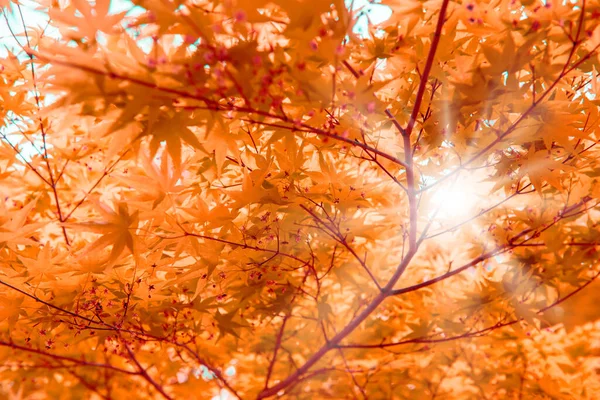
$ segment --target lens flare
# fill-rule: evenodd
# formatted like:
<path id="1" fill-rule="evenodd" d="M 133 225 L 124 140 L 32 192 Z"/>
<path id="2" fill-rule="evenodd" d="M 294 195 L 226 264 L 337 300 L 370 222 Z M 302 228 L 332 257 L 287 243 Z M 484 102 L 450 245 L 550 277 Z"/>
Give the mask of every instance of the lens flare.
<path id="1" fill-rule="evenodd" d="M 463 177 L 454 181 L 437 188 L 431 198 L 430 207 L 430 215 L 445 220 L 451 220 L 456 222 L 474 215 L 478 212 L 482 203 L 482 189 L 480 185 Z"/>

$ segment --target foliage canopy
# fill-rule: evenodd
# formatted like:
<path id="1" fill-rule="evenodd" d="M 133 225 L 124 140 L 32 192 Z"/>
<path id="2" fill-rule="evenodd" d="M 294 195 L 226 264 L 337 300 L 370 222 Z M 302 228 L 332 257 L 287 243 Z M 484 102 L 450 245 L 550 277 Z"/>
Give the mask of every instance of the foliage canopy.
<path id="1" fill-rule="evenodd" d="M 599 130 L 600 1 L 466 0 L 382 0 L 394 14 L 362 36 L 353 32 L 354 23 L 367 9 L 349 7 L 340 0 L 134 0 L 139 14 L 110 13 L 109 0 L 40 0 L 59 35 L 46 35 L 46 28 L 26 27 L 19 51 L 0 59 L 0 115 L 3 119 L 0 148 L 0 396 L 14 398 L 182 398 L 316 398 L 599 399 L 600 324 L 587 315 L 567 328 L 562 325 L 567 302 L 587 295 L 600 271 L 597 251 L 600 237 Z M 21 12 L 18 3 L 0 0 L 4 15 Z"/>

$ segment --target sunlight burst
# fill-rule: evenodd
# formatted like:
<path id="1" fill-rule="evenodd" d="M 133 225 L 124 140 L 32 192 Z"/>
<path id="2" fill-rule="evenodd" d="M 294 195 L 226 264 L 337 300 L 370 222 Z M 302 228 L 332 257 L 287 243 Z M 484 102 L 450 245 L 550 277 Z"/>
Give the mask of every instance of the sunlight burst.
<path id="1" fill-rule="evenodd" d="M 464 176 L 455 181 L 444 185 L 437 189 L 431 198 L 430 211 L 430 216 L 436 215 L 439 218 L 447 220 L 460 221 L 475 215 L 479 211 L 483 198 L 482 185 L 475 182 L 478 182 L 470 176 L 467 180 Z"/>

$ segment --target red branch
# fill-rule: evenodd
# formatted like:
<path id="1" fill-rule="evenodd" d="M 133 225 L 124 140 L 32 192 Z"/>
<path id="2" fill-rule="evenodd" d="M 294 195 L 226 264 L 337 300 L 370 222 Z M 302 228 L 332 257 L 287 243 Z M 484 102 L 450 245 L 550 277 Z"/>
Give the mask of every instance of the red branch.
<path id="1" fill-rule="evenodd" d="M 258 399 L 269 397 L 274 395 L 297 382 L 304 374 L 326 354 L 337 346 L 341 341 L 358 327 L 366 318 L 370 316 L 389 295 L 393 290 L 393 288 L 408 266 L 416 253 L 417 249 L 416 235 L 418 218 L 417 213 L 416 193 L 413 173 L 412 168 L 412 154 L 409 134 L 404 134 L 405 162 L 407 175 L 408 193 L 410 205 L 410 225 L 409 250 L 386 285 L 364 310 L 356 316 L 339 332 L 334 337 L 329 340 L 300 367 L 293 373 L 286 378 L 270 388 L 265 389 L 258 395 Z M 449 0 L 444 0 L 441 8 L 435 35 L 433 41 L 439 41 Z M 432 45 L 428 59 L 428 63 L 432 63 L 434 58 L 437 44 Z M 428 69 L 432 69 L 430 64 Z"/>

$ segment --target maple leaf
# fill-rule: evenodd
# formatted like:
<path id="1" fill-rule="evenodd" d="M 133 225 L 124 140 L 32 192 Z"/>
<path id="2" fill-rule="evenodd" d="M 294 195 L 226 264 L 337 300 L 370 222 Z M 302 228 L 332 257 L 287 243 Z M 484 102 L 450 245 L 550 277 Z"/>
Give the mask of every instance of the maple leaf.
<path id="1" fill-rule="evenodd" d="M 554 142 L 564 147 L 567 151 L 572 152 L 574 143 L 572 142 L 573 138 L 580 140 L 587 139 L 588 135 L 580 130 L 584 120 L 583 116 L 578 113 L 573 113 L 564 109 L 570 106 L 567 101 L 558 101 L 558 100 L 549 105 L 541 106 L 536 113 L 542 117 L 544 121 L 537 134 L 542 137 L 545 145 L 547 149 L 551 149 Z"/>
<path id="2" fill-rule="evenodd" d="M 6 204 L 4 200 L 0 198 L 0 248 L 7 246 L 13 248 L 17 245 L 22 244 L 30 244 L 36 242 L 32 236 L 36 232 L 45 224 L 41 222 L 28 224 L 27 218 L 34 208 L 36 204 L 35 200 L 30 202 L 19 210 L 15 211 L 10 211 L 6 208 Z"/>
<path id="3" fill-rule="evenodd" d="M 219 173 L 221 172 L 228 152 L 235 154 L 239 153 L 239 141 L 241 137 L 247 136 L 245 133 L 241 132 L 236 133 L 236 125 L 227 126 L 221 119 L 215 118 L 215 123 L 213 126 L 207 127 L 205 138 L 202 145 L 204 150 L 209 154 L 214 154 L 215 162 Z"/>
<path id="4" fill-rule="evenodd" d="M 265 169 L 255 170 L 249 173 L 244 172 L 241 191 L 235 191 L 229 190 L 225 192 L 234 199 L 239 207 L 241 207 L 247 204 L 258 203 L 264 203 L 285 204 L 281 197 L 277 188 L 266 179 L 269 170 L 266 167 Z"/>
<path id="5" fill-rule="evenodd" d="M 63 226 L 70 228 L 95 232 L 103 235 L 87 247 L 79 256 L 83 257 L 98 253 L 108 246 L 112 246 L 111 252 L 106 262 L 106 268 L 112 267 L 126 247 L 132 254 L 136 255 L 136 242 L 135 233 L 138 223 L 138 212 L 137 210 L 130 214 L 126 203 L 116 201 L 114 210 L 97 199 L 93 199 L 94 207 L 104 219 L 93 222 L 67 223 Z"/>
<path id="6" fill-rule="evenodd" d="M 172 157 L 175 165 L 181 165 L 181 149 L 183 142 L 187 143 L 198 149 L 202 149 L 202 145 L 199 141 L 196 136 L 186 125 L 191 124 L 182 113 L 177 113 L 172 116 L 162 115 L 158 112 L 149 114 L 149 118 L 142 136 L 151 135 L 150 146 L 149 146 L 151 158 L 156 154 L 161 142 L 165 141 L 167 150 Z"/>
<path id="7" fill-rule="evenodd" d="M 217 323 L 220 335 L 220 338 L 224 338 L 228 334 L 240 339 L 239 332 L 240 328 L 245 326 L 232 320 L 237 316 L 233 313 L 222 314 L 218 311 L 214 316 L 214 318 Z"/>
<path id="8" fill-rule="evenodd" d="M 16 297 L 12 296 L 4 296 L 4 295 L 0 297 L 0 322 L 7 321 L 9 325 L 13 326 L 17 321 L 19 317 L 20 312 L 20 308 L 24 300 L 24 296 L 20 296 Z"/>
<path id="9" fill-rule="evenodd" d="M 541 150 L 539 151 L 533 151 L 527 154 L 527 156 L 523 158 L 519 172 L 520 177 L 521 176 L 527 175 L 536 190 L 541 194 L 542 192 L 543 183 L 548 183 L 560 191 L 564 190 L 561 180 L 563 175 L 563 171 L 572 170 L 572 167 L 567 166 L 560 162 L 553 159 L 552 155 L 545 151 Z"/>
<path id="10" fill-rule="evenodd" d="M 168 194 L 176 194 L 182 191 L 185 187 L 179 184 L 181 177 L 181 173 L 183 166 L 174 166 L 169 158 L 167 152 L 163 152 L 160 157 L 160 165 L 156 165 L 146 155 L 141 155 L 141 165 L 143 168 L 138 175 L 131 171 L 126 175 L 119 176 L 119 179 L 130 187 L 135 188 L 138 193 L 136 199 L 141 202 L 152 201 L 152 209 L 156 208 L 165 198 Z"/>
<path id="11" fill-rule="evenodd" d="M 84 0 L 74 0 L 69 8 L 62 10 L 55 8 L 50 8 L 49 14 L 52 19 L 61 23 L 66 30 L 66 35 L 72 38 L 77 39 L 87 38 L 95 41 L 97 32 L 113 33 L 126 12 L 122 12 L 114 15 L 109 15 L 110 0 L 100 0 L 95 2 L 93 9 L 90 4 Z"/>
<path id="12" fill-rule="evenodd" d="M 48 280 L 57 280 L 56 274 L 61 270 L 62 270 L 61 265 L 66 258 L 67 254 L 59 252 L 51 247 L 51 243 L 46 243 L 40 250 L 36 259 L 27 258 L 19 256 L 19 259 L 26 269 L 25 273 L 31 280 L 38 278 Z"/>

